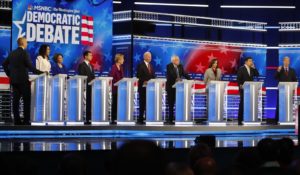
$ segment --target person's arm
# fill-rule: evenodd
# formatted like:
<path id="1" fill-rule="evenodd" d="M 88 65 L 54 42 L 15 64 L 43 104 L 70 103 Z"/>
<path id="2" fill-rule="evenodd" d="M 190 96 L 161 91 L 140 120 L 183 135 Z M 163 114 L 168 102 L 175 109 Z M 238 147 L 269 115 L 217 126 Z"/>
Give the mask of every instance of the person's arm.
<path id="1" fill-rule="evenodd" d="M 4 62 L 2 64 L 5 74 L 9 77 L 10 77 L 10 72 L 9 68 L 10 60 L 10 56 L 9 54 L 8 58 L 6 58 Z"/>
<path id="2" fill-rule="evenodd" d="M 257 69 L 255 68 L 251 68 L 253 72 L 253 76 L 257 76 L 256 77 L 260 75 Z"/>
<path id="3" fill-rule="evenodd" d="M 222 76 L 222 70 L 218 68 L 218 69 L 220 73 L 218 79 L 219 80 L 221 80 Z"/>
<path id="4" fill-rule="evenodd" d="M 23 52 L 25 53 L 24 59 L 25 57 L 25 65 L 29 70 L 35 74 L 40 74 L 45 73 L 41 71 L 34 67 L 31 61 L 29 54 L 27 52 Z"/>
<path id="5" fill-rule="evenodd" d="M 274 75 L 274 78 L 279 81 L 280 77 L 281 68 L 283 67 L 279 66 L 276 71 Z"/>
<path id="6" fill-rule="evenodd" d="M 209 70 L 208 68 L 205 72 L 203 81 L 204 81 L 205 84 L 209 83 L 208 82 L 208 70 Z"/>
<path id="7" fill-rule="evenodd" d="M 297 75 L 295 70 L 293 68 L 293 75 L 292 80 L 293 82 L 297 82 L 298 80 L 297 79 Z"/>
<path id="8" fill-rule="evenodd" d="M 192 79 L 191 78 L 185 71 L 182 65 L 181 66 L 182 72 L 182 76 L 186 78 L 188 80 Z"/>
<path id="9" fill-rule="evenodd" d="M 240 68 L 237 73 L 237 81 L 240 89 L 242 89 L 243 83 L 243 75 L 242 68 Z"/>
<path id="10" fill-rule="evenodd" d="M 79 64 L 78 71 L 78 75 L 86 75 L 85 70 L 84 72 L 83 64 Z"/>
<path id="11" fill-rule="evenodd" d="M 145 80 L 144 79 L 142 73 L 143 75 L 142 64 L 139 64 L 137 68 L 137 75 L 136 75 L 140 82 L 144 83 Z"/>

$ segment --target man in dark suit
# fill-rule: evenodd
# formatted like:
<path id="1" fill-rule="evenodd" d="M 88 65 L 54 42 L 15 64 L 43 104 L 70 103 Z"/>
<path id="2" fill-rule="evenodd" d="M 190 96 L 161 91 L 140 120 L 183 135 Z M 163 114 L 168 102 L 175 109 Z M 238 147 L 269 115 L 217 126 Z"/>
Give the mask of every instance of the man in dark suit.
<path id="1" fill-rule="evenodd" d="M 27 39 L 22 37 L 17 40 L 18 48 L 10 53 L 7 59 L 2 63 L 3 67 L 6 74 L 10 79 L 10 83 L 12 87 L 13 93 L 13 108 L 14 124 L 17 125 L 25 124 L 26 125 L 30 125 L 30 111 L 31 95 L 31 91 L 28 73 L 29 70 L 36 74 L 42 74 L 43 72 L 36 69 L 32 64 L 30 57 L 28 53 L 25 49 L 27 48 Z M 22 122 L 20 118 L 19 111 L 19 102 L 21 97 L 23 98 L 24 106 L 24 121 Z"/>
<path id="2" fill-rule="evenodd" d="M 275 79 L 279 81 L 280 82 L 297 82 L 297 78 L 296 71 L 292 68 L 290 66 L 290 58 L 286 56 L 286 57 L 283 58 L 283 66 L 279 66 L 275 74 Z M 276 114 L 274 124 L 277 124 L 279 120 L 279 98 L 278 99 L 277 97 L 277 101 Z M 278 98 L 279 96 L 279 94 L 278 93 Z"/>
<path id="3" fill-rule="evenodd" d="M 239 86 L 240 98 L 239 108 L 238 119 L 238 124 L 242 126 L 244 107 L 244 100 L 243 85 L 245 81 L 253 81 L 255 76 L 259 76 L 259 73 L 255 67 L 255 66 L 251 57 L 247 57 L 245 60 L 245 62 L 244 66 L 240 67 L 237 74 L 237 81 Z"/>
<path id="4" fill-rule="evenodd" d="M 86 51 L 83 53 L 84 61 L 79 65 L 78 70 L 78 74 L 80 75 L 87 76 L 86 93 L 86 119 L 85 124 L 89 125 L 90 123 L 91 125 L 91 86 L 88 85 L 88 83 L 92 81 L 95 77 L 93 66 L 90 63 L 93 57 L 91 51 Z"/>
<path id="5" fill-rule="evenodd" d="M 167 120 L 167 123 L 170 124 L 174 124 L 174 108 L 176 97 L 176 89 L 172 87 L 175 83 L 182 80 L 182 77 L 188 79 L 190 79 L 190 76 L 184 71 L 183 67 L 180 63 L 180 61 L 179 57 L 175 55 L 176 56 L 172 56 L 171 61 L 171 63 L 167 65 L 167 80 L 166 84 L 167 98 L 169 109 L 169 116 Z"/>
<path id="6" fill-rule="evenodd" d="M 139 124 L 144 124 L 144 115 L 146 107 L 146 88 L 147 82 L 151 79 L 155 78 L 155 72 L 152 65 L 150 64 L 152 56 L 150 52 L 145 52 L 143 58 L 144 56 L 144 60 L 138 65 L 137 70 L 138 85 L 139 101 L 139 116 L 137 122 Z"/>

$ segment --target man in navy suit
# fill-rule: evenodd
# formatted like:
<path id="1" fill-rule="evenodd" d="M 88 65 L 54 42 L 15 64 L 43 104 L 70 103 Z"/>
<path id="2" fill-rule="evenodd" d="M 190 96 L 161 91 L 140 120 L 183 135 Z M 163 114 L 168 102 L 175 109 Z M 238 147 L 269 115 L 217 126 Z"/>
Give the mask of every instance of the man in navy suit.
<path id="1" fill-rule="evenodd" d="M 13 93 L 13 105 L 14 125 L 30 125 L 30 111 L 31 95 L 31 91 L 28 73 L 28 71 L 32 71 L 35 74 L 42 74 L 43 72 L 36 69 L 32 64 L 30 57 L 28 53 L 25 49 L 27 48 L 27 39 L 22 37 L 17 40 L 18 48 L 10 53 L 7 59 L 2 63 L 3 67 L 6 74 L 10 79 L 10 83 L 12 87 Z M 23 99 L 24 105 L 24 121 L 22 122 L 20 118 L 19 111 L 20 97 L 24 98 Z"/>
<path id="2" fill-rule="evenodd" d="M 78 74 L 81 75 L 87 76 L 86 93 L 86 119 L 85 124 L 89 125 L 90 123 L 91 125 L 91 86 L 88 85 L 88 83 L 92 81 L 95 77 L 93 66 L 90 63 L 93 57 L 92 52 L 90 51 L 86 51 L 83 53 L 84 61 L 79 65 L 78 70 Z"/>
<path id="3" fill-rule="evenodd" d="M 253 81 L 254 79 L 254 77 L 259 76 L 259 73 L 255 67 L 253 60 L 251 57 L 247 57 L 245 60 L 245 64 L 239 68 L 237 75 L 237 81 L 239 86 L 240 98 L 239 108 L 238 119 L 238 124 L 242 126 L 244 107 L 244 98 L 243 85 L 245 81 Z"/>
<path id="4" fill-rule="evenodd" d="M 296 71 L 292 68 L 290 66 L 290 58 L 286 56 L 286 57 L 283 58 L 283 65 L 278 67 L 276 72 L 275 75 L 275 79 L 279 81 L 280 82 L 297 82 L 297 78 Z M 277 103 L 276 114 L 274 124 L 277 124 L 279 120 L 279 100 L 277 97 Z"/>
<path id="5" fill-rule="evenodd" d="M 155 72 L 152 65 L 150 64 L 152 56 L 150 52 L 145 52 L 143 58 L 144 56 L 144 60 L 138 65 L 137 70 L 138 85 L 139 101 L 139 116 L 137 122 L 139 124 L 144 124 L 144 116 L 146 108 L 146 88 L 147 82 L 151 79 L 155 78 Z"/>

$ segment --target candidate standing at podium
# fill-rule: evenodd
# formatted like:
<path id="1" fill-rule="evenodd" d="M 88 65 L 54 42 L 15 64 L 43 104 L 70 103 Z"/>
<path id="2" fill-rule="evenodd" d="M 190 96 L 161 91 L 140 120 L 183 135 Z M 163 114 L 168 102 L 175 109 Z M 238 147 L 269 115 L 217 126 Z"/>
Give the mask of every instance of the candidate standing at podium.
<path id="1" fill-rule="evenodd" d="M 221 68 L 220 70 L 218 67 L 218 60 L 216 59 L 214 59 L 210 62 L 209 67 L 205 72 L 204 77 L 204 83 L 207 84 L 211 81 L 220 81 L 222 76 Z"/>
<path id="2" fill-rule="evenodd" d="M 88 83 L 92 81 L 95 77 L 93 66 L 90 63 L 93 57 L 92 52 L 90 51 L 86 51 L 83 53 L 84 61 L 80 64 L 79 65 L 78 70 L 78 74 L 80 75 L 87 76 L 86 91 L 86 119 L 85 124 L 89 125 L 90 123 L 91 125 L 91 86 L 88 85 Z"/>
<path id="3" fill-rule="evenodd" d="M 63 55 L 59 53 L 56 53 L 53 58 L 54 63 L 51 66 L 51 72 L 53 76 L 57 75 L 58 74 L 67 74 L 68 72 L 64 64 L 63 63 Z"/>
<path id="4" fill-rule="evenodd" d="M 28 53 L 25 49 L 27 48 L 27 42 L 26 38 L 22 37 L 17 40 L 18 48 L 10 53 L 7 59 L 2 63 L 3 67 L 6 74 L 10 79 L 10 83 L 12 87 L 13 93 L 13 108 L 14 124 L 19 125 L 23 124 L 26 125 L 30 125 L 30 111 L 31 95 L 31 91 L 28 73 L 29 70 L 36 74 L 40 74 L 45 73 L 35 68 L 32 63 L 30 57 Z M 23 98 L 24 106 L 24 120 L 22 123 L 20 118 L 19 111 L 20 100 L 21 96 Z"/>
<path id="5" fill-rule="evenodd" d="M 167 121 L 168 124 L 174 124 L 174 107 L 176 99 L 176 88 L 171 87 L 177 82 L 182 80 L 182 78 L 188 79 L 189 81 L 190 77 L 184 70 L 183 67 L 180 63 L 180 60 L 178 56 L 175 55 L 171 57 L 171 63 L 167 65 L 167 79 L 166 84 L 167 98 L 169 109 L 169 115 Z"/>
<path id="6" fill-rule="evenodd" d="M 48 45 L 44 44 L 40 46 L 39 50 L 39 54 L 36 60 L 36 67 L 39 71 L 40 70 L 44 72 L 50 73 L 51 67 L 50 61 L 49 58 L 50 50 L 50 46 Z"/>
<path id="7" fill-rule="evenodd" d="M 152 65 L 150 64 L 152 56 L 150 52 L 145 52 L 143 56 L 144 60 L 138 65 L 137 70 L 138 85 L 139 101 L 139 116 L 137 120 L 137 123 L 140 124 L 144 124 L 144 116 L 146 108 L 146 86 L 148 81 L 155 78 L 155 72 Z"/>
<path id="8" fill-rule="evenodd" d="M 240 98 L 239 108 L 238 117 L 238 124 L 242 126 L 244 107 L 244 98 L 243 85 L 245 81 L 254 81 L 254 77 L 259 76 L 259 73 L 255 66 L 251 57 L 247 57 L 245 60 L 245 64 L 241 67 L 239 69 L 237 75 L 237 80 L 239 88 Z"/>
<path id="9" fill-rule="evenodd" d="M 283 65 L 278 67 L 276 72 L 275 75 L 275 79 L 279 81 L 280 82 L 297 82 L 297 78 L 296 71 L 292 68 L 290 66 L 290 58 L 286 56 L 283 59 Z M 278 92 L 277 104 L 275 118 L 274 124 L 277 124 L 279 120 L 279 94 Z"/>
<path id="10" fill-rule="evenodd" d="M 109 75 L 109 76 L 113 78 L 112 81 L 112 101 L 111 118 L 111 124 L 116 124 L 117 116 L 117 100 L 118 90 L 117 86 L 115 86 L 113 85 L 124 77 L 124 73 L 123 66 L 122 66 L 124 62 L 124 55 L 122 54 L 117 53 L 115 56 L 115 60 L 114 58 L 115 63 L 112 67 L 110 72 Z"/>

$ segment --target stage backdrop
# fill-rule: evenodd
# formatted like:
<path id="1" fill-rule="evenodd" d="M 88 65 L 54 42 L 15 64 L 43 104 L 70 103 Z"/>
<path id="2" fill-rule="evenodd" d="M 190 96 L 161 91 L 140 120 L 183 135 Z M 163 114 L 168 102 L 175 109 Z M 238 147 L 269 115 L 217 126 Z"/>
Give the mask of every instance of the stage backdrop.
<path id="1" fill-rule="evenodd" d="M 175 41 L 150 40 L 148 39 L 134 39 L 133 60 L 133 72 L 135 76 L 137 64 L 143 60 L 143 53 L 149 50 L 152 54 L 152 64 L 154 65 L 155 69 L 157 75 L 164 77 L 166 73 L 166 65 L 170 63 L 172 55 L 178 55 L 187 72 L 191 74 L 194 78 L 198 79 L 202 79 L 205 71 L 208 67 L 211 60 L 215 58 L 219 60 L 219 66 L 222 71 L 224 75 L 223 80 L 235 80 L 237 71 L 240 66 L 244 64 L 244 59 L 249 56 L 253 58 L 256 67 L 261 74 L 260 79 L 264 79 L 266 72 L 265 68 L 266 66 L 266 49 L 260 48 L 254 48 L 236 47 L 220 45 L 213 45 Z"/>
<path id="2" fill-rule="evenodd" d="M 13 0 L 13 7 L 12 42 L 12 50 L 17 47 L 16 41 L 18 37 L 25 36 L 29 43 L 28 50 L 34 63 L 37 56 L 39 47 L 43 44 L 49 44 L 51 49 L 50 59 L 56 53 L 62 53 L 64 57 L 64 63 L 68 69 L 72 72 L 77 69 L 78 64 L 82 61 L 82 53 L 86 50 L 91 50 L 94 56 L 92 63 L 96 71 L 107 75 L 108 69 L 111 65 L 112 26 L 112 0 L 103 0 L 99 1 L 83 0 Z"/>
<path id="3" fill-rule="evenodd" d="M 10 45 L 11 41 L 11 30 L 9 29 L 0 29 L 0 66 L 2 69 L 2 64 L 3 62 L 7 57 L 10 51 L 11 43 Z"/>

